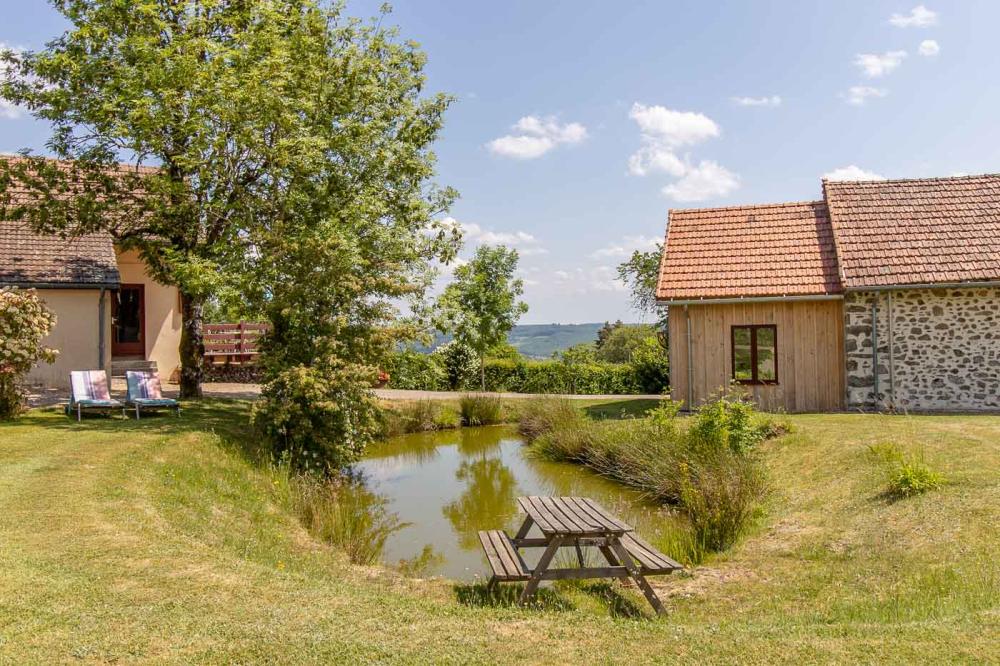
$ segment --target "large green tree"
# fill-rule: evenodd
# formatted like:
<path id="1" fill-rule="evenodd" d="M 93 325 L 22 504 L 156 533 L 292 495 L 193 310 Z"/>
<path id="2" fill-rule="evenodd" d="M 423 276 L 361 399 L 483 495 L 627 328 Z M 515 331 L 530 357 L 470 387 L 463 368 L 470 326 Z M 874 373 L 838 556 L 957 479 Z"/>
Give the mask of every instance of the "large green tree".
<path id="1" fill-rule="evenodd" d="M 364 96 L 380 84 L 377 71 L 369 74 L 349 66 L 350 56 L 334 52 L 351 46 L 331 39 L 328 50 L 307 51 L 319 29 L 350 38 L 352 25 L 337 25 L 340 12 L 304 0 L 50 0 L 70 27 L 39 51 L 3 52 L 1 96 L 52 125 L 49 153 L 67 162 L 58 163 L 25 153 L 25 159 L 5 160 L 0 167 L 0 190 L 16 182 L 37 194 L 30 201 L 6 206 L 5 215 L 26 220 L 38 231 L 72 236 L 101 229 L 110 232 L 122 247 L 138 249 L 157 279 L 180 289 L 183 326 L 180 347 L 182 397 L 196 397 L 202 393 L 202 307 L 244 259 L 247 234 L 276 211 L 275 195 L 302 171 L 290 171 L 304 149 L 313 150 L 311 129 L 328 104 L 352 111 L 364 106 Z M 331 87 L 342 83 L 351 93 L 329 99 Z M 366 131 L 344 132 L 342 142 L 351 143 Z M 318 77 L 328 77 L 328 86 L 315 86 Z"/>
<path id="2" fill-rule="evenodd" d="M 413 43 L 401 41 L 394 30 L 350 20 L 340 21 L 335 11 L 309 13 L 296 29 L 287 77 L 302 94 L 299 136 L 295 152 L 268 196 L 274 208 L 242 237 L 243 293 L 273 326 L 263 343 L 264 390 L 253 416 L 278 455 L 288 454 L 302 467 L 316 463 L 329 470 L 352 463 L 375 434 L 376 404 L 370 389 L 387 354 L 398 340 L 411 337 L 417 328 L 398 316 L 397 306 L 404 301 L 417 313 L 433 277 L 431 262 L 452 260 L 461 242 L 458 231 L 437 221 L 455 198 L 454 191 L 433 186 L 435 159 L 431 147 L 438 135 L 450 97 L 423 94 L 425 56 Z"/>
<path id="3" fill-rule="evenodd" d="M 518 263 L 518 254 L 516 250 L 500 246 L 479 246 L 472 260 L 454 270 L 454 281 L 447 286 L 439 299 L 439 326 L 442 331 L 452 331 L 457 341 L 474 349 L 479 358 L 481 388 L 485 390 L 485 357 L 490 350 L 506 340 L 509 332 L 528 308 L 527 304 L 517 299 L 523 294 L 523 281 L 515 277 Z"/>

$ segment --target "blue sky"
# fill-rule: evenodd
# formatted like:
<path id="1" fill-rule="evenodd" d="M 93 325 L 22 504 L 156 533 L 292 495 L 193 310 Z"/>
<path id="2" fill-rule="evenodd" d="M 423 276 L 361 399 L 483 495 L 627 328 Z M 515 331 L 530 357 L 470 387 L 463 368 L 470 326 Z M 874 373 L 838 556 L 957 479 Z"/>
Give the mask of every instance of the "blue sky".
<path id="1" fill-rule="evenodd" d="M 614 267 L 632 248 L 645 248 L 663 235 L 668 208 L 818 199 L 821 176 L 832 172 L 892 177 L 942 176 L 1000 171 L 1000 51 L 996 48 L 999 2 L 649 2 L 421 1 L 395 2 L 391 20 L 427 51 L 429 88 L 457 95 L 438 148 L 440 183 L 456 187 L 463 195 L 450 215 L 466 227 L 469 251 L 479 242 L 505 242 L 519 248 L 529 310 L 525 323 L 637 320 L 623 288 L 614 281 Z M 59 17 L 39 0 L 1 0 L 0 43 L 35 49 L 64 28 Z M 0 109 L 0 151 L 43 147 L 47 129 L 15 111 Z M 349 2 L 348 13 L 365 16 L 375 13 L 380 2 Z"/>

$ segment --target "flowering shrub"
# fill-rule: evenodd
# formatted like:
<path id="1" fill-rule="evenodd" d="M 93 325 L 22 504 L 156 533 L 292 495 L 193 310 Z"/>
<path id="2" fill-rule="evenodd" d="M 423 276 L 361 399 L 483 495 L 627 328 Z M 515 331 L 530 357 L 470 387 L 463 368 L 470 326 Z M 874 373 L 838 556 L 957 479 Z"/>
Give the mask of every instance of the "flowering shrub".
<path id="1" fill-rule="evenodd" d="M 22 290 L 3 287 L 0 291 L 0 420 L 9 420 L 19 414 L 23 406 L 23 394 L 20 384 L 21 377 L 40 361 L 52 363 L 58 354 L 56 350 L 42 346 L 41 342 L 51 331 L 55 324 L 55 316 L 44 304 L 33 290 Z"/>

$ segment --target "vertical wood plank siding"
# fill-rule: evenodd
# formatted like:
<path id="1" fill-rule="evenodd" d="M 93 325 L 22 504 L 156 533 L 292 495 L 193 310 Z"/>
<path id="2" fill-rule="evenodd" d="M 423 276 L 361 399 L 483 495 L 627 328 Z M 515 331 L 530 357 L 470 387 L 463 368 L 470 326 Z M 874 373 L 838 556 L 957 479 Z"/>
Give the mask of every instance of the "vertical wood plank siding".
<path id="1" fill-rule="evenodd" d="M 731 327 L 735 325 L 774 324 L 777 328 L 777 358 L 779 383 L 775 385 L 750 385 L 745 387 L 764 410 L 780 409 L 790 412 L 835 411 L 843 408 L 845 374 L 843 316 L 843 302 L 838 300 L 722 304 L 703 304 L 669 307 L 671 389 L 674 400 L 688 400 L 688 382 L 687 317 L 691 317 L 691 334 L 693 370 L 692 401 L 695 407 L 729 384 L 732 378 Z"/>

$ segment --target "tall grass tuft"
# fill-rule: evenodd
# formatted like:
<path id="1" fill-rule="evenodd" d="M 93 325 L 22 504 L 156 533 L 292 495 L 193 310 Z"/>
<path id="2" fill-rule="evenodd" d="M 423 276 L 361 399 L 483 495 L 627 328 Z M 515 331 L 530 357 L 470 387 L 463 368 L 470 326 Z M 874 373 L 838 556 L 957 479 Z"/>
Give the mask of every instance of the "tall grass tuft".
<path id="1" fill-rule="evenodd" d="M 518 418 L 518 431 L 527 442 L 531 443 L 544 434 L 555 431 L 561 431 L 585 426 L 589 421 L 584 415 L 570 400 L 563 398 L 542 398 L 529 400 L 521 409 Z"/>
<path id="2" fill-rule="evenodd" d="M 499 397 L 491 396 L 484 396 L 464 395 L 460 400 L 460 412 L 462 423 L 469 426 L 475 426 L 496 425 L 504 422 L 504 414 L 503 403 Z"/>
<path id="3" fill-rule="evenodd" d="M 746 403 L 728 397 L 704 406 L 685 429 L 676 418 L 679 405 L 666 401 L 646 418 L 612 422 L 593 422 L 571 406 L 572 415 L 560 404 L 539 405 L 522 417 L 521 429 L 536 455 L 549 460 L 580 463 L 602 475 L 638 489 L 654 501 L 677 506 L 688 520 L 678 539 L 683 542 L 684 559 L 697 563 L 706 553 L 725 550 L 737 542 L 761 514 L 768 489 L 766 468 L 754 449 L 761 441 L 781 430 Z"/>
<path id="4" fill-rule="evenodd" d="M 883 494 L 889 499 L 904 499 L 938 489 L 946 483 L 945 477 L 927 464 L 922 453 L 906 454 L 897 444 L 890 442 L 883 442 L 868 446 L 868 455 L 881 469 L 884 479 L 885 488 Z"/>
<path id="5" fill-rule="evenodd" d="M 410 433 L 424 432 L 455 428 L 461 426 L 461 416 L 448 405 L 437 401 L 425 399 L 402 403 L 385 408 L 382 415 L 382 434 L 386 437 Z"/>
<path id="6" fill-rule="evenodd" d="M 395 514 L 387 510 L 385 500 L 357 483 L 345 480 L 327 479 L 312 475 L 294 476 L 289 487 L 293 507 L 306 529 L 315 537 L 344 551 L 353 564 L 370 565 L 379 561 L 386 541 L 393 533 L 406 526 Z"/>

